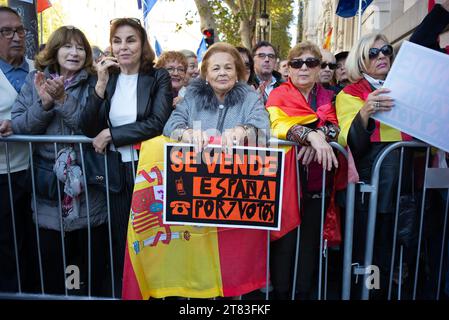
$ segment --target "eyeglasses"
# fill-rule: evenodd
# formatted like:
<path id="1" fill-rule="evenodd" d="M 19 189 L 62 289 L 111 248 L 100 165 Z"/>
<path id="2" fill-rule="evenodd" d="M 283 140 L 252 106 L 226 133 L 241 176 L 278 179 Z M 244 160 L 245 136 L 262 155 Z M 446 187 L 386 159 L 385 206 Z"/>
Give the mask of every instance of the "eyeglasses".
<path id="1" fill-rule="evenodd" d="M 295 69 L 301 69 L 304 63 L 308 68 L 313 68 L 317 67 L 320 63 L 320 60 L 315 58 L 307 58 L 306 60 L 296 59 L 289 61 L 289 66 Z"/>
<path id="2" fill-rule="evenodd" d="M 180 67 L 176 68 L 172 67 L 167 67 L 169 68 L 165 68 L 170 74 L 175 73 L 176 70 L 179 73 L 184 73 L 187 71 L 184 68 Z"/>
<path id="3" fill-rule="evenodd" d="M 13 38 L 15 33 L 20 37 L 18 38 L 22 38 L 26 35 L 27 29 L 26 30 L 23 26 L 14 29 L 12 28 L 4 28 L 0 29 L 0 32 L 4 38 L 8 39 L 12 39 Z"/>
<path id="4" fill-rule="evenodd" d="M 380 48 L 370 48 L 369 51 L 369 59 L 376 59 L 381 51 L 383 55 L 388 57 L 392 55 L 393 53 L 393 47 L 390 45 L 385 45 Z"/>
<path id="5" fill-rule="evenodd" d="M 117 22 L 117 21 L 132 22 L 136 23 L 141 26 L 141 24 L 140 19 L 131 17 L 130 18 L 126 17 L 124 18 L 117 18 L 110 20 L 110 25 L 111 25 Z"/>
<path id="6" fill-rule="evenodd" d="M 258 58 L 265 59 L 267 57 L 271 60 L 275 59 L 276 55 L 274 54 L 259 53 L 254 55 L 258 57 Z"/>
<path id="7" fill-rule="evenodd" d="M 337 68 L 337 64 L 336 63 L 332 63 L 322 62 L 321 65 L 321 69 L 326 69 L 324 68 L 329 67 L 330 70 L 335 70 Z"/>

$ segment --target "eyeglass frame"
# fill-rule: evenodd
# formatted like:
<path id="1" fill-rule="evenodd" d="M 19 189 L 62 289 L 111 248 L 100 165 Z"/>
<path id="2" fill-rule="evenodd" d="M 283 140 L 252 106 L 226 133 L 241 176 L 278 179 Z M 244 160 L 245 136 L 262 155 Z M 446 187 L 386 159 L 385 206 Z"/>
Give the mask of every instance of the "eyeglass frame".
<path id="1" fill-rule="evenodd" d="M 370 48 L 368 51 L 368 56 L 370 60 L 376 59 L 379 55 L 381 51 L 383 55 L 387 57 L 391 57 L 392 56 L 394 51 L 392 46 L 388 44 L 386 44 L 380 48 Z M 386 52 L 388 49 L 390 53 Z"/>
<path id="2" fill-rule="evenodd" d="M 13 39 L 15 34 L 17 33 L 18 37 L 22 39 L 23 38 L 27 35 L 26 34 L 28 31 L 29 30 L 22 26 L 21 27 L 15 28 L 8 28 L 8 27 L 0 29 L 0 34 L 6 39 Z M 4 32 L 9 32 L 7 31 L 11 32 L 12 30 L 12 36 L 9 37 L 4 35 Z M 23 35 L 21 36 L 18 31 L 22 32 L 23 29 Z M 20 30 L 21 28 L 22 30 Z"/>
<path id="3" fill-rule="evenodd" d="M 187 70 L 183 68 L 179 67 L 176 68 L 172 67 L 169 67 L 165 68 L 169 73 L 170 74 L 174 73 L 175 69 L 178 73 L 178 74 L 182 74 L 181 73 L 185 74 Z M 182 71 L 179 70 L 182 69 Z"/>
<path id="4" fill-rule="evenodd" d="M 253 55 L 255 56 L 253 57 L 257 57 L 262 59 L 266 59 L 268 56 L 269 60 L 273 60 L 276 59 L 276 54 L 268 53 L 270 54 L 262 53 L 258 53 Z"/>
<path id="5" fill-rule="evenodd" d="M 337 63 L 321 62 L 321 66 L 320 64 L 321 69 L 326 69 L 324 68 L 329 67 L 330 70 L 336 70 L 338 66 Z"/>
<path id="6" fill-rule="evenodd" d="M 307 58 L 306 60 L 298 59 L 293 59 L 288 62 L 288 65 L 294 69 L 300 69 L 302 68 L 304 64 L 310 69 L 315 68 L 320 65 L 321 61 L 317 58 Z M 299 66 L 293 66 L 297 64 L 295 63 L 299 63 Z"/>

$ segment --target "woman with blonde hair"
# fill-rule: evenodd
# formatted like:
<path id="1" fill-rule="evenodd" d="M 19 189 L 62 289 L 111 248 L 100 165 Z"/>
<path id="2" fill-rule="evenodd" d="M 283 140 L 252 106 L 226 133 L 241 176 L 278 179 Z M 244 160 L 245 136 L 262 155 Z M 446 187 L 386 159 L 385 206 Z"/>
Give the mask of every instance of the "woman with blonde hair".
<path id="1" fill-rule="evenodd" d="M 339 138 L 339 143 L 344 146 L 348 146 L 353 154 L 360 181 L 370 184 L 372 167 L 378 154 L 389 144 L 398 141 L 409 141 L 411 137 L 393 128 L 383 124 L 370 117 L 377 113 L 390 111 L 394 106 L 394 100 L 388 96 L 389 90 L 383 87 L 384 82 L 390 70 L 394 55 L 393 49 L 388 40 L 383 34 L 369 34 L 362 37 L 349 53 L 346 63 L 347 74 L 352 84 L 346 86 L 336 97 L 336 111 L 341 130 Z M 381 287 L 380 294 L 385 293 L 384 289 L 388 287 L 385 276 L 390 269 L 390 258 L 389 254 L 391 250 L 394 206 L 398 181 L 400 153 L 398 149 L 387 156 L 382 165 L 380 174 L 378 203 L 377 208 L 376 239 L 373 263 L 379 266 L 381 270 Z M 360 192 L 357 192 L 355 207 L 358 212 L 355 215 L 355 231 L 354 238 L 356 258 L 362 263 L 366 231 L 367 214 L 369 203 L 369 197 L 362 197 Z"/>

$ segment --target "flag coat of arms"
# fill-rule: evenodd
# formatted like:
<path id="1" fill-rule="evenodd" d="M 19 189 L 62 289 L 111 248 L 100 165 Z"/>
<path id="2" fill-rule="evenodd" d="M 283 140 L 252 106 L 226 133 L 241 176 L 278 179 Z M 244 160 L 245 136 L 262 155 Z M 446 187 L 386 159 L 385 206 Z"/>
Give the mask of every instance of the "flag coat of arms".
<path id="1" fill-rule="evenodd" d="M 170 142 L 168 138 L 160 136 L 142 143 L 129 221 L 123 280 L 122 299 L 139 299 L 160 298 L 171 296 L 198 298 L 208 298 L 220 296 L 238 296 L 266 286 L 267 232 L 260 230 L 188 226 L 163 224 L 162 214 L 163 210 L 164 144 Z"/>

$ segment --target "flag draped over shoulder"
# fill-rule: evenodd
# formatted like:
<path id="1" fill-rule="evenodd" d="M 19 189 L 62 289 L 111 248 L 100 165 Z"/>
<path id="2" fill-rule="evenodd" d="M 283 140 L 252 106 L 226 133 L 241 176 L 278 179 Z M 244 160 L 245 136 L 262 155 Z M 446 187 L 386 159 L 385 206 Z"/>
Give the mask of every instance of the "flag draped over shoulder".
<path id="1" fill-rule="evenodd" d="M 168 225 L 162 223 L 163 201 L 164 144 L 169 142 L 168 138 L 160 136 L 142 143 L 129 220 L 122 295 L 123 299 L 136 299 L 161 298 L 169 296 L 177 296 L 197 298 L 209 298 L 219 296 L 238 296 L 265 286 L 266 282 L 267 231 L 258 230 Z"/>
<path id="2" fill-rule="evenodd" d="M 345 147 L 347 146 L 347 139 L 351 125 L 358 112 L 363 106 L 369 94 L 373 91 L 368 81 L 363 79 L 358 82 L 347 86 L 337 95 L 336 102 L 337 107 L 336 110 L 341 131 L 339 135 L 339 144 Z M 375 123 L 376 128 L 371 137 L 371 142 L 383 142 L 406 141 L 410 141 L 412 137 L 380 122 L 376 120 Z"/>
<path id="3" fill-rule="evenodd" d="M 286 140 L 287 134 L 290 128 L 296 124 L 305 125 L 318 122 L 317 127 L 323 126 L 326 122 L 337 123 L 335 112 L 331 102 L 334 93 L 325 89 L 320 85 L 317 85 L 317 111 L 314 112 L 304 97 L 289 79 L 289 80 L 273 90 L 268 99 L 266 106 L 270 116 L 272 134 L 279 139 Z M 281 224 L 281 230 L 276 232 L 271 232 L 272 239 L 276 240 L 295 228 L 300 224 L 297 177 L 295 148 L 291 147 L 283 147 L 286 151 L 284 170 L 283 202 Z"/>

